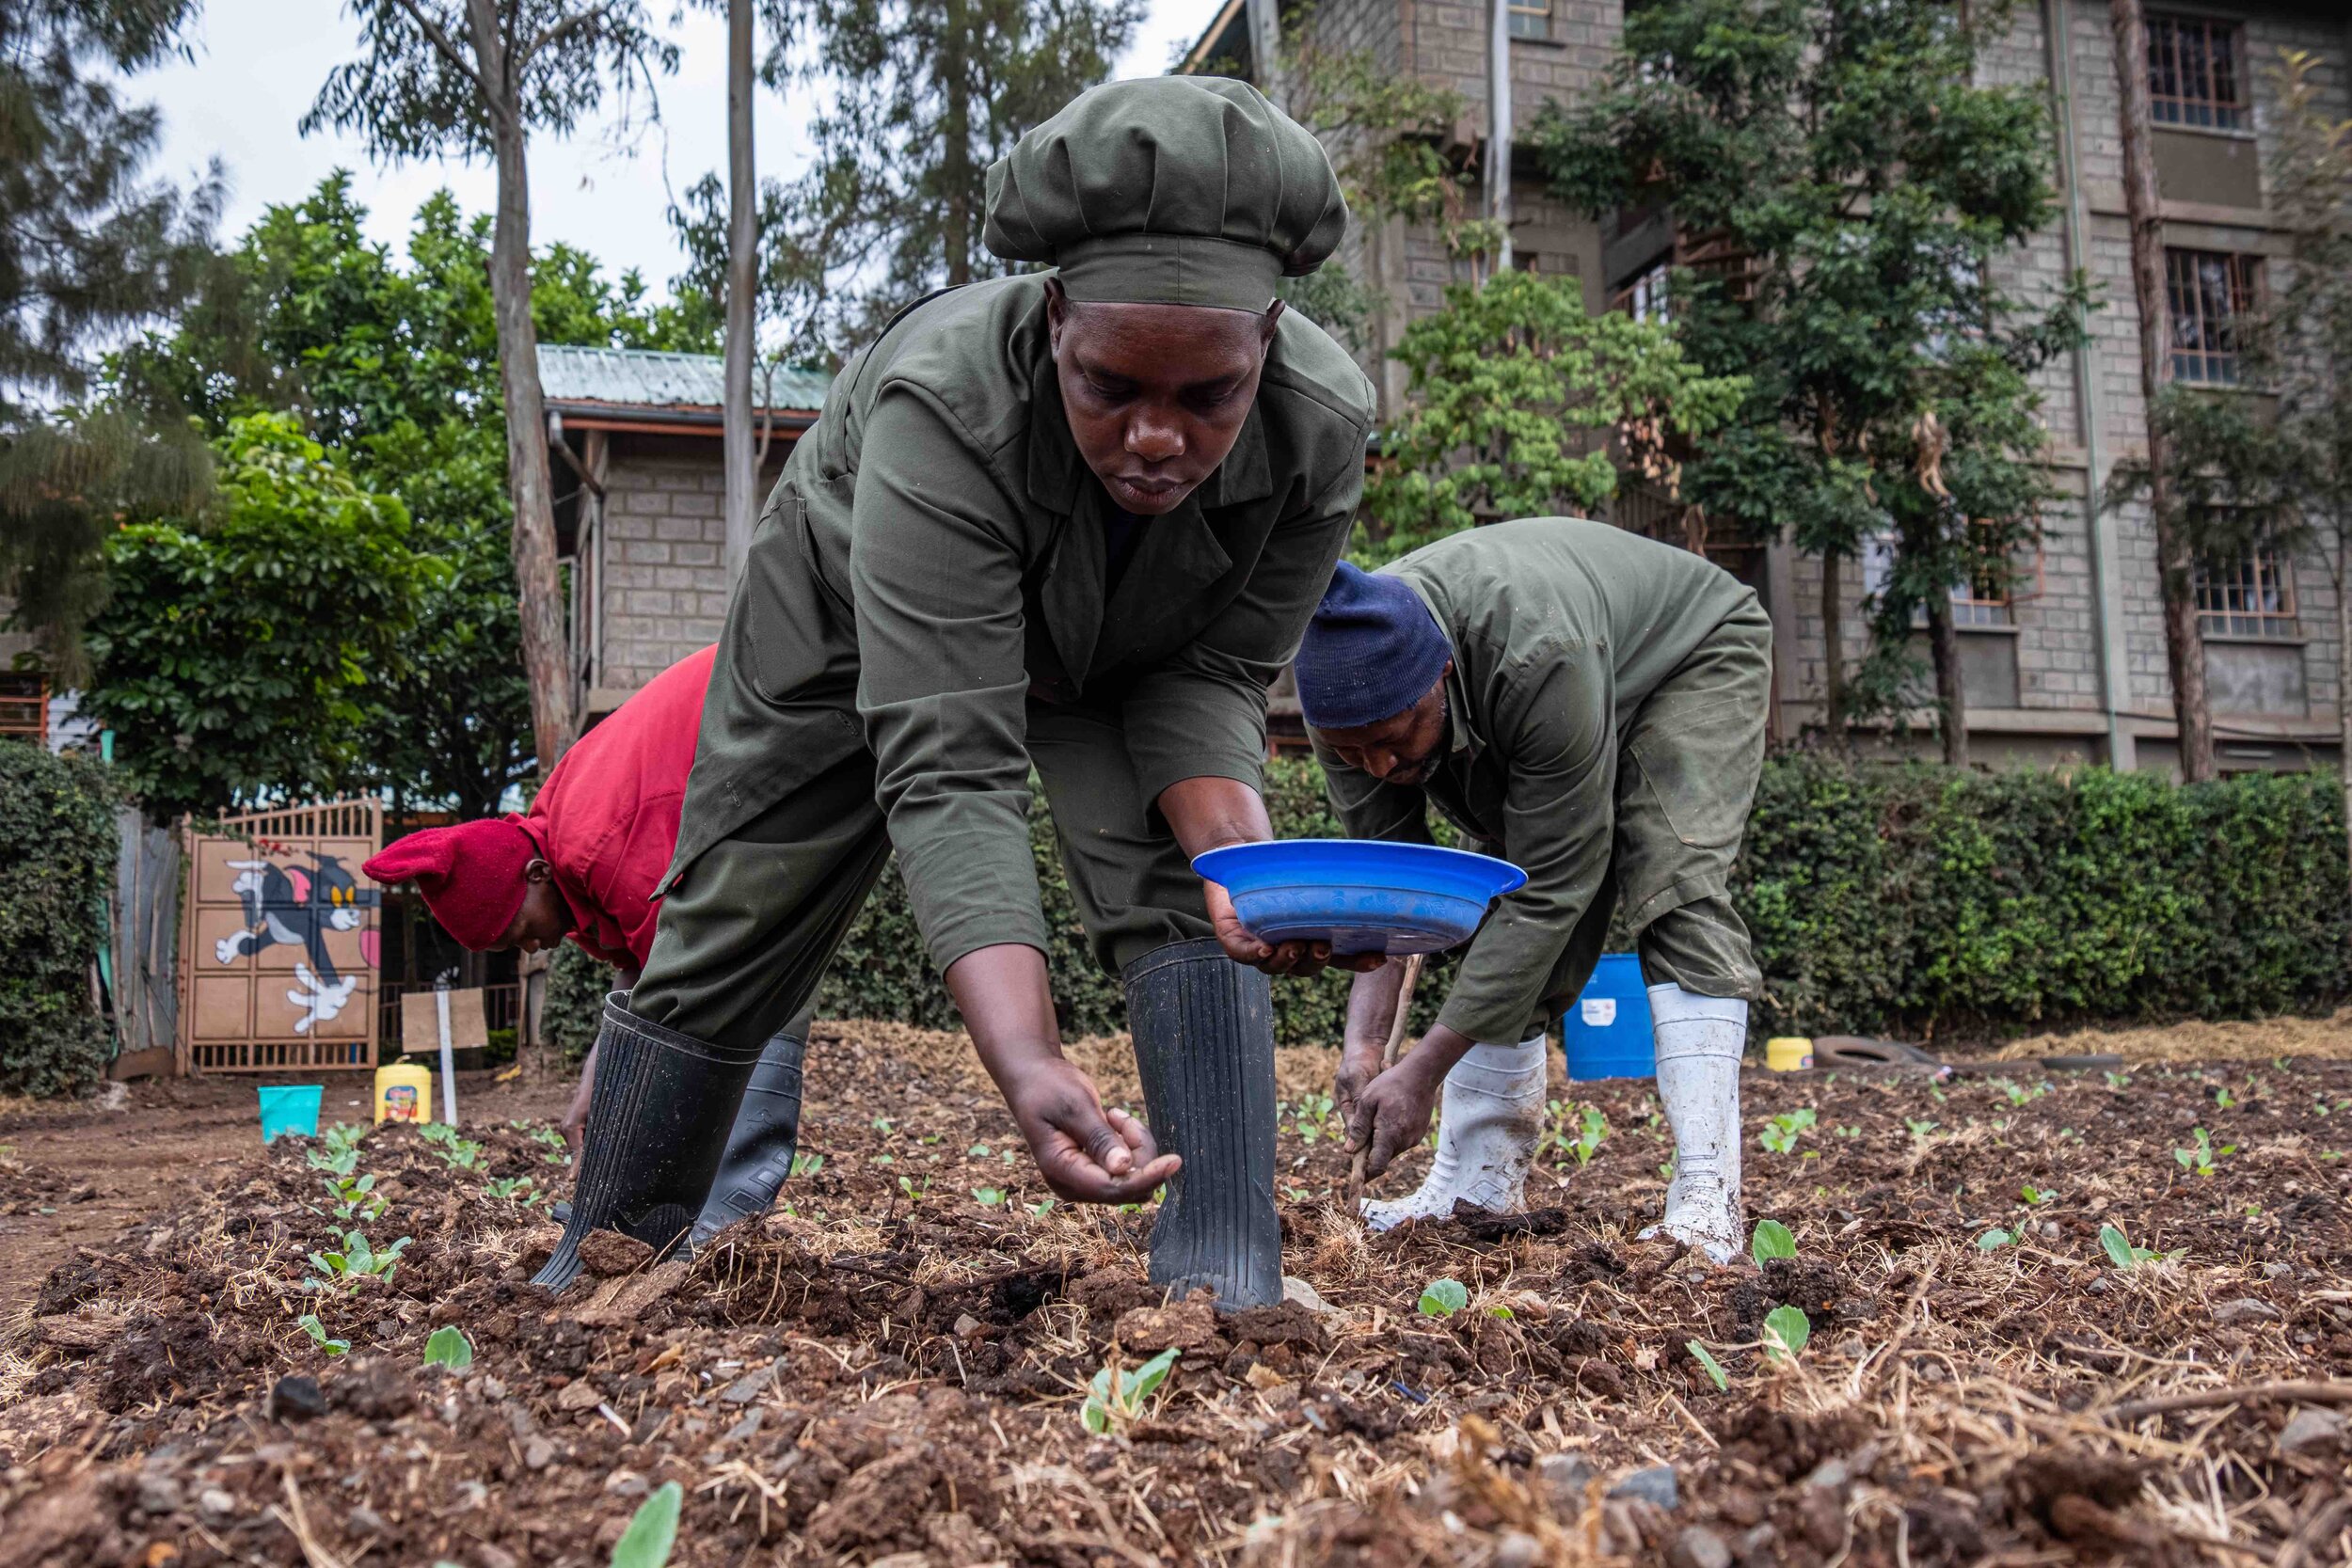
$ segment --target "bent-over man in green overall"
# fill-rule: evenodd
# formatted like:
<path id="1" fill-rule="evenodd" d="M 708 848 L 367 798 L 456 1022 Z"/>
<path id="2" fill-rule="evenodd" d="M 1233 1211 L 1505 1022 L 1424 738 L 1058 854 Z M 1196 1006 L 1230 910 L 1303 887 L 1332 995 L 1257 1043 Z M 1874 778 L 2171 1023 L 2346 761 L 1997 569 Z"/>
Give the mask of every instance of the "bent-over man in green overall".
<path id="1" fill-rule="evenodd" d="M 1265 689 L 1292 652 L 1340 553 L 1359 495 L 1372 400 L 1368 379 L 1327 334 L 1274 299 L 1279 278 L 1312 272 L 1342 236 L 1346 208 L 1321 144 L 1244 83 L 1181 77 L 1111 84 L 1081 95 L 989 171 L 984 239 L 998 257 L 1056 268 L 948 291 L 912 307 L 845 367 L 764 509 L 721 641 L 658 932 L 639 984 L 608 1006 L 574 1215 L 540 1282 L 564 1283 L 588 1229 L 610 1225 L 666 1245 L 695 1217 L 744 1082 L 767 1037 L 799 1016 L 894 847 L 923 938 L 1052 1190 L 1069 1200 L 1125 1202 L 1168 1185 L 1152 1243 L 1152 1278 L 1239 1307 L 1279 1299 L 1271 1016 L 1265 974 L 1318 969 L 1328 950 L 1259 944 L 1188 866 L 1198 852 L 1271 836 L 1261 790 Z M 1149 1127 L 1112 1109 L 1059 1051 L 1026 814 L 1032 768 L 1052 800 L 1063 861 L 1097 959 L 1124 977 Z"/>
<path id="2" fill-rule="evenodd" d="M 1444 1096 L 1438 1155 L 1427 1181 L 1408 1198 L 1365 1209 L 1375 1227 L 1453 1213 L 1457 1199 L 1497 1212 L 1518 1208 L 1543 1124 L 1546 1028 L 1585 988 L 1621 896 L 1649 989 L 1660 1097 L 1677 1139 L 1677 1165 L 1660 1230 L 1724 1262 L 1740 1247 L 1738 1072 L 1745 1043 L 1747 1002 L 1761 990 L 1745 927 L 1728 899 L 1728 878 L 1759 778 L 1769 702 L 1771 626 L 1753 592 L 1700 556 L 1594 521 L 1540 517 L 1465 531 L 1422 548 L 1374 575 L 1343 564 L 1309 628 L 1296 663 L 1300 700 L 1337 808 L 1352 836 L 1426 843 L 1432 804 L 1478 847 L 1518 863 L 1529 881 L 1496 904 L 1470 942 L 1436 1026 L 1392 1069 L 1380 1068 L 1401 986 L 1401 962 L 1356 978 L 1336 1095 L 1373 1175 L 1424 1136 L 1432 1101 Z"/>

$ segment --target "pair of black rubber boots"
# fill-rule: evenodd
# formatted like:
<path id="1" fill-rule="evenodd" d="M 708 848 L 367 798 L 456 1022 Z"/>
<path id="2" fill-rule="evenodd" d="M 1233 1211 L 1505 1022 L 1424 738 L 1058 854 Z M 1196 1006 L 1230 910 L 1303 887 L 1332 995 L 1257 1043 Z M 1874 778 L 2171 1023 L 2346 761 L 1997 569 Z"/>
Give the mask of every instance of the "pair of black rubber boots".
<path id="1" fill-rule="evenodd" d="M 1231 962 L 1214 938 L 1169 944 L 1135 960 L 1122 974 L 1147 1120 L 1161 1150 L 1181 1156 L 1184 1168 L 1169 1181 L 1151 1240 L 1151 1278 L 1181 1297 L 1205 1286 L 1228 1310 L 1280 1300 L 1279 1226 L 1274 1200 L 1276 1100 L 1270 986 L 1263 974 Z M 580 1273 L 579 1244 L 595 1228 L 615 1228 L 662 1249 L 686 1237 L 698 1247 L 728 1224 L 766 1210 L 790 1169 L 797 1138 L 803 1042 L 780 1036 L 760 1052 L 730 1052 L 632 1017 L 615 995 L 606 1003 L 584 1152 L 564 1236 L 533 1283 L 560 1290 Z"/>

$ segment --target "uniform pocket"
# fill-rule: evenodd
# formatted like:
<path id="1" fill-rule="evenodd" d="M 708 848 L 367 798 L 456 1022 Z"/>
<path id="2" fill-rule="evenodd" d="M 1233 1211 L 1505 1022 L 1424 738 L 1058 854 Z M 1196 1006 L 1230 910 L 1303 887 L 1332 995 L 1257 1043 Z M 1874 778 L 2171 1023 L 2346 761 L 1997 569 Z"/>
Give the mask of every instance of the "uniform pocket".
<path id="1" fill-rule="evenodd" d="M 1686 704 L 1668 700 L 1645 705 L 1625 756 L 1636 772 L 1637 800 L 1659 818 L 1680 845 L 1694 849 L 1721 850 L 1737 846 L 1743 832 L 1760 769 L 1765 705 L 1743 697 L 1708 697 Z"/>

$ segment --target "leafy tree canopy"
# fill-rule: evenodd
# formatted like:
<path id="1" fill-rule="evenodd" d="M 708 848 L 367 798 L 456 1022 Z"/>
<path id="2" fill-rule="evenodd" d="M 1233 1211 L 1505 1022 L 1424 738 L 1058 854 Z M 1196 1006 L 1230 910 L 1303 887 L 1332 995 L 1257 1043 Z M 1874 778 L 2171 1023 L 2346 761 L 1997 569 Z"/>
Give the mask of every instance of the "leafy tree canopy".
<path id="1" fill-rule="evenodd" d="M 201 530 L 177 521 L 133 524 L 107 536 L 103 552 L 116 594 L 87 633 L 98 675 L 87 709 L 118 735 L 119 759 L 151 812 L 215 812 L 270 800 L 334 795 L 363 777 L 371 681 L 400 671 L 428 589 L 448 575 L 443 563 L 418 550 L 406 508 L 395 498 L 366 492 L 286 415 L 254 415 L 231 420 L 219 447 L 221 481 L 215 515 Z"/>
<path id="2" fill-rule="evenodd" d="M 1744 377 L 1709 375 L 1685 356 L 1665 326 L 1619 314 L 1587 315 L 1581 280 L 1507 270 L 1483 285 L 1449 285 L 1444 310 L 1410 325 L 1394 353 L 1410 369 L 1409 406 L 1383 437 L 1381 471 L 1370 483 L 1354 554 L 1362 564 L 1376 564 L 1460 528 L 1518 516 L 1591 513 L 1616 492 L 1618 462 L 1648 467 L 1661 460 L 1664 438 L 1701 436 L 1731 417 L 1748 388 Z"/>
<path id="3" fill-rule="evenodd" d="M 1914 616 L 1945 626 L 1952 586 L 2002 587 L 2049 500 L 2031 372 L 2078 341 L 2086 293 L 2079 278 L 2058 297 L 2026 303 L 1999 284 L 1999 264 L 2053 216 L 2048 113 L 2033 87 L 1980 85 L 1978 50 L 2009 24 L 2007 5 L 1953 8 L 1945 0 L 1663 0 L 1629 11 L 1618 56 L 1601 89 L 1575 105 L 1548 104 L 1532 140 L 1560 196 L 1586 213 L 1668 208 L 1691 250 L 1711 242 L 1720 263 L 1674 273 L 1669 306 L 1684 350 L 1707 371 L 1747 375 L 1750 388 L 1729 430 L 1692 451 L 1679 476 L 1681 499 L 1757 536 L 1788 527 L 1798 546 L 1835 559 L 1857 556 L 1867 537 L 1892 535 L 1897 566 L 1877 608 L 1880 703 L 1901 701 Z M 1938 641 L 1938 683 L 1958 697 Z"/>
<path id="4" fill-rule="evenodd" d="M 405 263 L 363 233 L 366 214 L 339 171 L 300 202 L 269 209 L 221 263 L 174 331 L 151 334 L 114 356 L 106 379 L 111 395 L 165 421 L 189 419 L 216 438 L 247 416 L 292 409 L 358 484 L 399 499 L 412 519 L 413 544 L 446 568 L 428 581 L 400 659 L 369 670 L 360 768 L 350 780 L 477 816 L 494 811 L 506 788 L 533 768 L 528 689 L 519 662 L 500 369 L 487 268 L 489 219 L 467 215 L 446 191 L 426 198 L 413 223 Z M 710 330 L 667 304 L 652 304 L 635 273 L 610 278 L 586 253 L 558 243 L 535 258 L 532 303 L 542 341 L 707 351 Z"/>

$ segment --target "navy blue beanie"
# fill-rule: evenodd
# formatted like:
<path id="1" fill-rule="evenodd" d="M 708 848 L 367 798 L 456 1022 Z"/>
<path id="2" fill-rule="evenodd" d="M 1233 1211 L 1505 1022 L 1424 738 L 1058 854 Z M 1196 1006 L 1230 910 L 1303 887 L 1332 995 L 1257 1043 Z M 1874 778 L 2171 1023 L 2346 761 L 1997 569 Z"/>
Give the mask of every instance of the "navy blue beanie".
<path id="1" fill-rule="evenodd" d="M 1412 707 L 1437 683 L 1453 654 L 1447 639 L 1421 599 L 1406 582 L 1393 576 L 1367 573 L 1343 561 L 1338 567 L 1306 631 L 1294 667 L 1305 722 L 1319 729 L 1354 728 L 1381 721 Z"/>

